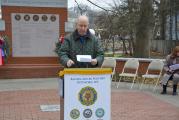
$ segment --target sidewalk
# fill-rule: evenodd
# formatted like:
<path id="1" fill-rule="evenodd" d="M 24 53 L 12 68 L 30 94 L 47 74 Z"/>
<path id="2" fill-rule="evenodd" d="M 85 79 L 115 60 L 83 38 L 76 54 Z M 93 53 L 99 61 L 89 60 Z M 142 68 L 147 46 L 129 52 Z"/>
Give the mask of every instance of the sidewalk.
<path id="1" fill-rule="evenodd" d="M 46 78 L 41 79 L 34 79 L 0 80 L 0 120 L 60 120 L 60 111 L 54 112 L 42 112 L 40 109 L 40 105 L 46 105 L 59 104 L 58 87 L 58 81 L 57 83 L 58 78 Z M 119 89 L 114 88 L 113 84 L 112 91 L 112 98 L 111 105 L 112 109 L 111 110 L 112 120 L 179 120 L 179 96 L 165 95 L 160 95 L 158 92 L 154 93 L 148 89 L 141 91 L 138 90 L 137 87 L 132 90 L 128 89 L 128 86 L 121 84 Z"/>

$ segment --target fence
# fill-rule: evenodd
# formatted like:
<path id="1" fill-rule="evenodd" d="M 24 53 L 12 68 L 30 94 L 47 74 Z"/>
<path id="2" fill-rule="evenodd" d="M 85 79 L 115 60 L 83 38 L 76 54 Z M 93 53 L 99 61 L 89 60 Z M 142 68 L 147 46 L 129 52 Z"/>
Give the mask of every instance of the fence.
<path id="1" fill-rule="evenodd" d="M 151 50 L 154 51 L 162 53 L 164 55 L 165 55 L 169 54 L 176 45 L 179 45 L 179 41 L 173 40 L 152 40 L 151 43 Z"/>

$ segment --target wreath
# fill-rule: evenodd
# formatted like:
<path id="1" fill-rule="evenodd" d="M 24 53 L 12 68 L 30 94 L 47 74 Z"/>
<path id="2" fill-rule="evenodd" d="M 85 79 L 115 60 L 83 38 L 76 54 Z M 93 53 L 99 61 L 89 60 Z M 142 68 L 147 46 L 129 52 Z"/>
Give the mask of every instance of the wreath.
<path id="1" fill-rule="evenodd" d="M 1 56 L 0 57 L 2 57 L 2 61 L 6 63 L 8 58 L 10 54 L 9 40 L 9 38 L 5 35 L 0 35 L 0 47 L 1 51 L 0 49 L 1 53 Z"/>
<path id="2" fill-rule="evenodd" d="M 64 41 L 64 36 L 62 34 L 61 36 L 58 41 L 58 42 L 55 43 L 56 47 L 54 51 L 55 51 L 55 52 L 59 57 L 59 52 L 61 45 Z"/>

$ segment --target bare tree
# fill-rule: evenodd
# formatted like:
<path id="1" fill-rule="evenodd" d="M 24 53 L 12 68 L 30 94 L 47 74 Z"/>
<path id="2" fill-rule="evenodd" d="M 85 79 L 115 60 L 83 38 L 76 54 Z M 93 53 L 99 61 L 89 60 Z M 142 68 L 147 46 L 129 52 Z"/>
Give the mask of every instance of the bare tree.
<path id="1" fill-rule="evenodd" d="M 169 5 L 168 7 L 169 3 L 170 0 L 160 0 L 159 9 L 159 14 L 160 18 L 159 16 L 160 20 L 159 18 L 160 24 L 160 29 L 161 27 L 160 32 L 160 39 L 162 40 L 166 40 L 166 36 L 165 38 L 166 34 L 166 24 L 167 16 L 169 13 Z"/>
<path id="2" fill-rule="evenodd" d="M 178 12 L 177 12 L 178 10 L 178 6 L 177 6 L 179 3 L 179 1 L 177 5 L 177 0 L 174 0 L 174 7 L 175 21 L 175 37 L 176 39 L 174 40 L 178 40 L 178 26 L 176 25 L 178 25 L 177 21 L 178 17 Z"/>
<path id="3" fill-rule="evenodd" d="M 145 57 L 143 58 L 149 57 L 150 53 L 149 55 L 150 49 L 150 44 L 152 33 L 152 29 L 153 23 L 152 25 L 153 17 L 153 10 L 152 6 L 153 0 L 142 0 L 140 7 L 140 18 L 137 25 L 136 36 L 136 45 L 134 55 L 136 57 Z"/>

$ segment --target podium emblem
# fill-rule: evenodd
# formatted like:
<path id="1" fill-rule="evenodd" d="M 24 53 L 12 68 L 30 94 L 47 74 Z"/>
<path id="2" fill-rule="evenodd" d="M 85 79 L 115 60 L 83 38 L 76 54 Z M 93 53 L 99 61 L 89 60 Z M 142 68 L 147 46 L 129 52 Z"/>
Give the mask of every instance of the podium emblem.
<path id="1" fill-rule="evenodd" d="M 73 109 L 72 111 L 71 109 L 70 116 L 71 118 L 75 119 L 79 118 L 80 114 L 79 110 L 75 109 Z"/>
<path id="2" fill-rule="evenodd" d="M 95 113 L 98 118 L 102 118 L 104 116 L 105 112 L 103 108 L 98 108 Z"/>
<path id="3" fill-rule="evenodd" d="M 83 116 L 86 118 L 90 118 L 92 115 L 92 110 L 90 109 L 85 109 L 83 112 Z"/>
<path id="4" fill-rule="evenodd" d="M 83 88 L 82 88 L 79 93 L 79 100 L 81 103 L 82 104 L 88 106 L 92 105 L 96 102 L 97 98 L 97 93 L 95 89 L 92 87 L 88 86 Z"/>

